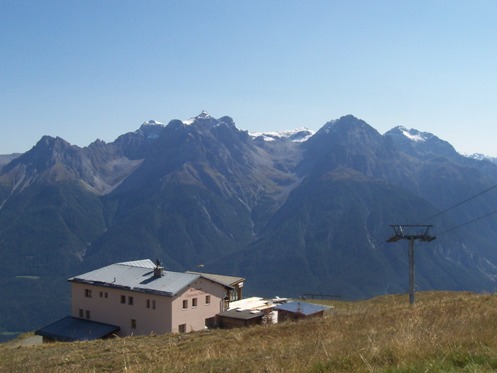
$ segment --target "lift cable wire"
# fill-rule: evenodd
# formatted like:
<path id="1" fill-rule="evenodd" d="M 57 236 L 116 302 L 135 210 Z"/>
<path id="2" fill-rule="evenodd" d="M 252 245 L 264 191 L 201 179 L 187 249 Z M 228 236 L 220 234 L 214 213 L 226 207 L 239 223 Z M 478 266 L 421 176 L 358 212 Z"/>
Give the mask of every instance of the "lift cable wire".
<path id="1" fill-rule="evenodd" d="M 350 269 L 354 267 L 359 263 L 368 258 L 373 254 L 382 252 L 381 249 L 372 248 L 366 253 L 360 256 L 354 261 L 350 263 L 345 267 L 340 269 L 337 273 L 333 273 L 335 277 L 340 277 L 344 274 L 348 272 L 349 272 Z M 400 258 L 401 256 L 402 255 L 397 253 L 392 255 L 393 258 Z M 381 269 L 377 270 L 380 271 Z"/>
<path id="2" fill-rule="evenodd" d="M 481 220 L 492 215 L 497 214 L 497 210 L 494 211 L 487 214 L 474 219 L 467 222 L 451 228 L 442 232 L 437 234 L 437 236 L 439 236 L 452 231 L 463 227 L 479 220 Z"/>
<path id="3" fill-rule="evenodd" d="M 421 223 L 425 222 L 441 215 L 474 199 L 496 188 L 497 188 L 497 184 L 493 186 L 454 205 L 428 218 L 423 220 Z M 342 275 L 353 267 L 370 256 L 378 250 L 371 250 L 367 253 L 359 257 L 353 262 L 340 270 L 337 275 Z M 451 228 L 442 232 L 437 234 L 437 236 L 444 234 L 463 227 L 477 221 L 497 213 L 497 210 L 480 217 L 479 217 L 467 222 Z"/>
<path id="4" fill-rule="evenodd" d="M 420 222 L 420 224 L 427 221 L 444 214 L 449 211 L 466 203 L 496 188 L 497 188 L 497 184 L 489 188 L 450 207 Z M 340 276 L 348 271 L 357 264 L 362 261 L 374 254 L 378 250 L 371 250 L 365 254 L 358 257 L 355 261 L 343 268 L 335 275 Z M 437 234 L 437 236 L 444 234 L 463 227 L 477 221 L 485 218 L 494 214 L 497 214 L 497 210 L 480 217 L 479 217 L 467 222 L 451 228 L 442 232 Z M 400 258 L 400 254 L 393 256 Z"/>
<path id="5" fill-rule="evenodd" d="M 444 214 L 449 211 L 466 203 L 486 193 L 495 188 L 497 188 L 497 184 L 483 191 L 456 204 L 428 218 L 423 220 L 421 223 L 425 222 L 439 216 Z"/>

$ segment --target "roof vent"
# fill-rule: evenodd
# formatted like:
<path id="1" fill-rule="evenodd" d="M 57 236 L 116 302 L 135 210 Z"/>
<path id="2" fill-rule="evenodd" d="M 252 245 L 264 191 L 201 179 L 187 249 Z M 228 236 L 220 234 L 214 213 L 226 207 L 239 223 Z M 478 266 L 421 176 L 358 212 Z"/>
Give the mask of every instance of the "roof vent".
<path id="1" fill-rule="evenodd" d="M 159 277 L 163 277 L 164 273 L 164 267 L 161 266 L 161 263 L 159 259 L 157 259 L 155 265 L 156 263 L 156 267 L 154 269 L 154 277 L 159 278 Z"/>

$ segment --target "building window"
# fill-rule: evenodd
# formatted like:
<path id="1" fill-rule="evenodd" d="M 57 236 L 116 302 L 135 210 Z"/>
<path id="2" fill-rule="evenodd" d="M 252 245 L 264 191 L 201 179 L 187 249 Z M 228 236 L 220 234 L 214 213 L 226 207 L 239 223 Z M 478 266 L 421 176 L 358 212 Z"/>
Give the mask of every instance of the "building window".
<path id="1" fill-rule="evenodd" d="M 137 323 L 136 324 L 136 319 L 131 319 L 131 329 L 136 329 Z"/>
<path id="2" fill-rule="evenodd" d="M 105 299 L 106 298 L 108 298 L 108 294 L 106 291 L 104 294 Z"/>
<path id="3" fill-rule="evenodd" d="M 86 310 L 86 319 L 90 319 L 90 310 Z"/>
<path id="4" fill-rule="evenodd" d="M 192 307 L 197 307 L 197 298 L 193 298 L 192 301 Z"/>
<path id="5" fill-rule="evenodd" d="M 84 314 L 83 309 L 79 309 L 79 318 L 83 318 L 84 316 Z"/>
<path id="6" fill-rule="evenodd" d="M 101 290 L 99 293 L 99 297 L 103 297 L 103 293 Z"/>
<path id="7" fill-rule="evenodd" d="M 187 309 L 188 307 L 188 300 L 183 300 L 183 309 Z"/>
<path id="8" fill-rule="evenodd" d="M 156 308 L 156 301 L 154 300 L 147 299 L 146 304 L 146 308 L 151 308 L 155 310 Z"/>
<path id="9" fill-rule="evenodd" d="M 211 303 L 211 297 L 210 295 L 206 295 L 205 300 L 205 304 L 208 305 Z"/>
<path id="10" fill-rule="evenodd" d="M 128 299 L 128 305 L 132 305 L 134 304 L 134 300 L 132 296 L 129 296 Z"/>
<path id="11" fill-rule="evenodd" d="M 120 299 L 121 304 L 125 304 L 126 302 L 126 298 L 123 294 L 122 296 L 121 294 Z"/>
<path id="12" fill-rule="evenodd" d="M 178 328 L 179 333 L 185 333 L 186 331 L 186 324 L 180 324 Z"/>
<path id="13" fill-rule="evenodd" d="M 91 298 L 92 296 L 92 290 L 90 289 L 85 289 L 85 297 Z"/>

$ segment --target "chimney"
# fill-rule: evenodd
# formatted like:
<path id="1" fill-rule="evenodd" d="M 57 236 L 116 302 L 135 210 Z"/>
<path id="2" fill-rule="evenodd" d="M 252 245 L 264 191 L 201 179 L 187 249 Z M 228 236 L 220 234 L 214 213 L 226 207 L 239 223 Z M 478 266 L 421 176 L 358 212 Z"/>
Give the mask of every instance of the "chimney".
<path id="1" fill-rule="evenodd" d="M 154 269 L 154 277 L 159 278 L 163 276 L 164 274 L 164 267 L 161 266 L 161 263 L 159 259 L 157 259 L 156 262 L 156 267 Z"/>
<path id="2" fill-rule="evenodd" d="M 162 277 L 164 274 L 164 267 L 160 266 L 158 266 L 154 268 L 154 277 Z"/>

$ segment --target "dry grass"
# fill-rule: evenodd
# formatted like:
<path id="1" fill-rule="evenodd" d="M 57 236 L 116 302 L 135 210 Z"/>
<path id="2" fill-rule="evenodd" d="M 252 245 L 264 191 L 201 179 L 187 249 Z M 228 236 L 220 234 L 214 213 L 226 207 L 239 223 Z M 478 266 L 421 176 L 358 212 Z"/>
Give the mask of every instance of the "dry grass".
<path id="1" fill-rule="evenodd" d="M 387 296 L 359 302 L 328 302 L 336 307 L 336 313 L 323 318 L 291 323 L 282 323 L 274 326 L 212 331 L 190 334 L 124 338 L 104 341 L 50 344 L 41 346 L 13 348 L 11 343 L 0 345 L 0 371 L 5 372 L 259 372 L 482 372 L 497 371 L 497 295 L 461 293 L 431 292 L 418 294 L 416 306 L 409 307 L 406 296 Z"/>

